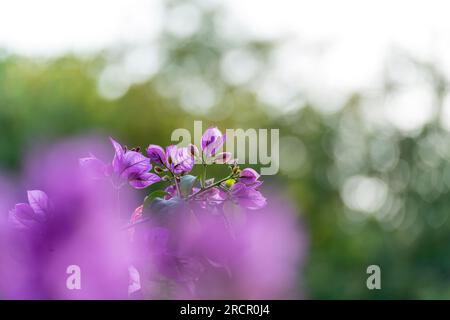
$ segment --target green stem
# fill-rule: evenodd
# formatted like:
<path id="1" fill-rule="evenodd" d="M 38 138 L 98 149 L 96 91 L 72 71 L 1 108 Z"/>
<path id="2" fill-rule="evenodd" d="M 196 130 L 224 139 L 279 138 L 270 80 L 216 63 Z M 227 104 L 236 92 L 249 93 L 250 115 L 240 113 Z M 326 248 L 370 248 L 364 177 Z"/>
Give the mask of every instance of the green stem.
<path id="1" fill-rule="evenodd" d="M 229 179 L 233 177 L 233 175 L 230 175 L 214 183 L 207 187 L 204 187 L 196 193 L 191 195 L 187 198 L 189 200 L 196 197 L 197 196 L 212 188 L 217 186 Z"/>
<path id="2" fill-rule="evenodd" d="M 206 186 L 207 169 L 207 168 L 206 164 L 203 164 L 203 168 L 202 181 L 202 188 L 205 188 Z"/>
<path id="3" fill-rule="evenodd" d="M 166 164 L 162 163 L 162 164 L 168 171 L 171 175 L 175 183 L 176 188 L 178 196 L 181 198 L 181 190 L 179 185 L 177 179 L 176 175 L 170 170 Z"/>
<path id="4" fill-rule="evenodd" d="M 202 175 L 200 180 L 201 188 L 203 189 L 205 187 L 206 177 L 206 165 L 204 159 L 204 154 L 202 151 L 202 162 L 203 170 Z"/>
<path id="5" fill-rule="evenodd" d="M 172 175 L 174 180 L 178 196 L 181 198 L 181 191 L 177 178 L 174 173 L 171 172 Z"/>

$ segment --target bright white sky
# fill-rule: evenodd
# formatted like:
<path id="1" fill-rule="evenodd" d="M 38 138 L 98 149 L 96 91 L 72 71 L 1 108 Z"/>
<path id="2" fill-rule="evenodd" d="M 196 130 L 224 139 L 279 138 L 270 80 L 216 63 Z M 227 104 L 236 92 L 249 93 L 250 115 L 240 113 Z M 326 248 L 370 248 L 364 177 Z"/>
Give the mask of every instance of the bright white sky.
<path id="1" fill-rule="evenodd" d="M 390 44 L 401 45 L 425 56 L 435 49 L 433 43 L 442 37 L 450 37 L 449 3 L 445 0 L 380 0 L 376 1 L 352 0 L 317 0 L 313 1 L 291 0 L 227 0 L 223 1 L 211 0 L 202 0 L 203 3 L 222 3 L 229 11 L 229 21 L 243 25 L 254 37 L 267 38 L 289 34 L 316 43 L 333 41 L 342 43 L 353 42 L 355 47 L 367 47 L 381 49 Z M 161 0 L 2 0 L 0 4 L 0 45 L 25 53 L 52 53 L 72 49 L 95 49 L 125 41 L 130 42 L 142 41 L 156 34 L 160 25 Z"/>
<path id="2" fill-rule="evenodd" d="M 130 42 L 143 41 L 157 32 L 159 14 L 158 1 L 121 0 L 0 0 L 0 45 L 14 51 L 24 54 L 40 54 L 50 55 L 57 54 L 70 50 L 91 51 L 124 42 Z"/>
<path id="3" fill-rule="evenodd" d="M 312 1 L 290 0 L 197 0 L 205 5 L 218 3 L 227 9 L 226 19 L 223 25 L 227 31 L 238 36 L 244 34 L 263 39 L 285 37 L 291 39 L 277 52 L 277 69 L 272 77 L 278 80 L 281 89 L 277 91 L 275 83 L 271 83 L 265 93 L 268 100 L 283 100 L 283 95 L 288 96 L 290 91 L 286 83 L 301 83 L 312 99 L 318 99 L 324 106 L 331 100 L 338 101 L 338 96 L 353 90 L 372 88 L 380 81 L 380 75 L 385 65 L 385 58 L 393 48 L 403 49 L 420 59 L 435 61 L 450 78 L 450 2 L 445 0 L 316 0 Z M 69 51 L 90 52 L 107 47 L 125 44 L 143 45 L 156 36 L 161 27 L 161 0 L 0 0 L 0 46 L 14 52 L 29 55 L 56 55 Z M 183 25 L 192 26 L 192 18 L 184 24 L 182 20 L 176 19 L 179 31 L 183 31 Z M 323 46 L 327 49 L 322 52 L 303 50 L 309 46 Z M 391 103 L 408 103 L 408 98 L 400 97 Z M 328 101 L 320 101 L 326 96 Z M 422 97 L 425 102 L 429 97 Z"/>

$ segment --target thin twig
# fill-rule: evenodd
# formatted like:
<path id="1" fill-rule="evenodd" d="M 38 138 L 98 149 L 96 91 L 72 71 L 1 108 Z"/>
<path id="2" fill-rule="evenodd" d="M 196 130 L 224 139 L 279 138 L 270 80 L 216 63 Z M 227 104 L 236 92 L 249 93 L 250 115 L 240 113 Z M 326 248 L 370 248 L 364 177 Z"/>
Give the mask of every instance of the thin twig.
<path id="1" fill-rule="evenodd" d="M 232 178 L 232 175 L 230 175 L 226 177 L 207 187 L 205 187 L 200 190 L 194 194 L 191 195 L 187 197 L 187 200 L 189 200 L 196 197 L 197 196 L 205 192 L 214 187 L 218 186 L 222 183 L 226 181 L 231 178 Z"/>

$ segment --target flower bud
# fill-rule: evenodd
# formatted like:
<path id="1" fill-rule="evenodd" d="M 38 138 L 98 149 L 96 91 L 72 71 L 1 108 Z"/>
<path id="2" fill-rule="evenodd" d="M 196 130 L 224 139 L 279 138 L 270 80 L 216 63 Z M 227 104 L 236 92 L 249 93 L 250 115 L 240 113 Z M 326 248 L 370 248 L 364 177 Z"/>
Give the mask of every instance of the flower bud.
<path id="1" fill-rule="evenodd" d="M 210 157 L 215 155 L 217 151 L 221 148 L 225 141 L 225 135 L 222 135 L 221 131 L 216 127 L 209 127 L 205 132 L 202 137 L 201 144 L 202 150 L 206 157 Z"/>
<path id="2" fill-rule="evenodd" d="M 230 189 L 236 181 L 236 180 L 231 178 L 225 181 L 225 186 Z"/>
<path id="3" fill-rule="evenodd" d="M 232 154 L 229 152 L 223 152 L 221 153 L 220 153 L 215 157 L 215 161 L 214 162 L 218 164 L 225 164 L 230 162 L 234 159 L 232 159 Z"/>
<path id="4" fill-rule="evenodd" d="M 244 183 L 246 185 L 251 185 L 256 183 L 260 176 L 254 169 L 250 168 L 245 168 L 240 172 L 239 177 L 240 182 Z"/>
<path id="5" fill-rule="evenodd" d="M 157 166 L 154 166 L 154 171 L 159 174 L 163 173 L 164 171 L 161 167 Z"/>

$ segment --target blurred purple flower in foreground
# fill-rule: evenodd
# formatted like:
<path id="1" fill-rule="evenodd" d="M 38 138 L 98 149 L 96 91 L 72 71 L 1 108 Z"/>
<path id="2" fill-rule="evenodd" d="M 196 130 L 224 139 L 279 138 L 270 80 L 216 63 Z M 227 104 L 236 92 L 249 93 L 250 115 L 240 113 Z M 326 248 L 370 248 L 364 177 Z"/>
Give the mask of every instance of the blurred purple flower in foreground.
<path id="1" fill-rule="evenodd" d="M 241 206 L 245 208 L 251 209 L 253 210 L 262 208 L 266 205 L 267 201 L 265 197 L 257 190 L 253 187 L 245 185 L 244 183 L 238 182 L 233 185 L 230 192 L 233 199 Z"/>
<path id="2" fill-rule="evenodd" d="M 126 233 L 120 232 L 116 212 L 115 192 L 111 185 L 100 180 L 94 181 L 81 172 L 78 165 L 78 157 L 85 149 L 100 148 L 89 141 L 72 141 L 31 156 L 24 183 L 46 191 L 28 191 L 28 203 L 17 204 L 11 211 L 9 221 L 2 230 L 4 242 L 1 246 L 2 269 L 0 267 L 0 294 L 6 298 L 19 299 L 110 299 L 127 298 L 129 277 L 128 240 Z M 81 290 L 69 290 L 65 283 L 68 277 L 66 270 L 71 265 L 79 266 L 81 270 Z M 123 196 L 122 201 L 126 208 L 127 197 Z"/>
<path id="3" fill-rule="evenodd" d="M 295 217 L 294 210 L 283 201 L 256 212 L 228 209 L 214 216 L 207 211 L 198 208 L 180 207 L 166 214 L 172 217 L 162 223 L 156 219 L 146 224 L 138 224 L 133 229 L 133 239 L 136 259 L 134 264 L 140 275 L 140 286 L 144 296 L 156 298 L 189 299 L 269 299 L 300 298 L 300 293 L 296 291 L 297 276 L 305 253 L 307 242 L 301 226 Z M 141 208 L 135 219 L 139 220 L 139 216 L 143 213 Z"/>
<path id="4" fill-rule="evenodd" d="M 7 181 L 4 177 L 0 175 L 0 248 L 0 300 L 4 299 L 8 297 L 6 294 L 9 287 L 9 280 L 8 276 L 11 269 L 18 270 L 14 260 L 10 253 L 9 247 L 8 230 L 9 229 L 8 212 L 14 203 L 13 194 L 14 194 L 13 185 Z"/>
<path id="5" fill-rule="evenodd" d="M 36 229 L 40 228 L 40 225 L 45 224 L 48 220 L 50 213 L 51 209 L 51 205 L 47 195 L 43 191 L 37 190 L 28 191 L 28 203 L 19 203 L 15 205 L 14 209 L 10 211 L 9 218 L 12 223 L 18 228 L 31 229 Z"/>

